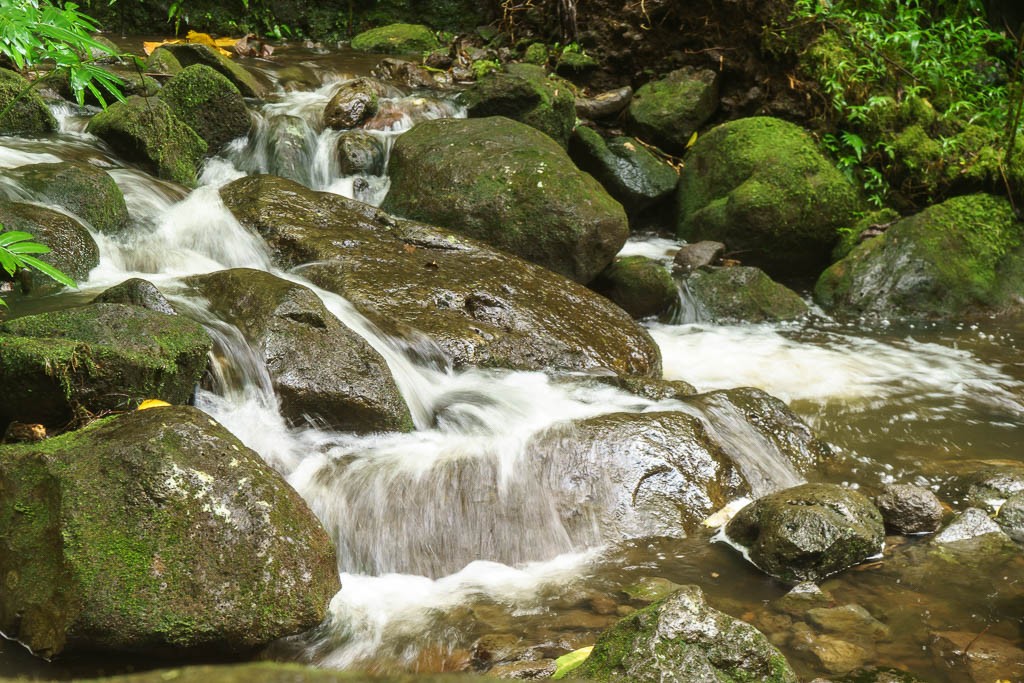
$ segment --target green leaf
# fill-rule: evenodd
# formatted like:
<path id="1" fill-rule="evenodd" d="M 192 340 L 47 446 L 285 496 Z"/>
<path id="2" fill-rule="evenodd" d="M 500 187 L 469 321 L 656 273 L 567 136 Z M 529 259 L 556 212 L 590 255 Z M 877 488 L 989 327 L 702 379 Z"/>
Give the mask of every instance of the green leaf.
<path id="1" fill-rule="evenodd" d="M 555 660 L 556 670 L 551 679 L 557 680 L 561 679 L 580 666 L 590 655 L 594 646 L 588 646 L 563 655 Z"/>
<path id="2" fill-rule="evenodd" d="M 0 234 L 0 247 L 6 247 L 12 244 L 33 239 L 33 236 L 27 232 L 14 230 L 16 231 L 10 231 Z"/>
<path id="3" fill-rule="evenodd" d="M 50 247 L 40 243 L 34 242 L 21 242 L 8 247 L 9 252 L 16 255 L 31 254 L 43 254 L 50 253 L 51 251 Z"/>
<path id="4" fill-rule="evenodd" d="M 56 268 L 32 256 L 21 256 L 20 259 L 24 264 L 33 268 L 48 276 L 58 282 L 72 288 L 77 288 L 77 284 L 75 280 L 71 278 Z"/>

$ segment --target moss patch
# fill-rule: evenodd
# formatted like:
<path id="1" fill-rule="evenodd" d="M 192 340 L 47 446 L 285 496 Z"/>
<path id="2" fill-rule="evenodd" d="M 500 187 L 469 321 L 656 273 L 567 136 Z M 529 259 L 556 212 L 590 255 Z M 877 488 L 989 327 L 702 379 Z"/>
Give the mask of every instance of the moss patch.
<path id="1" fill-rule="evenodd" d="M 160 92 L 160 96 L 168 105 L 172 113 L 194 130 L 206 143 L 208 152 L 215 152 L 232 140 L 247 134 L 250 127 L 250 118 L 242 96 L 237 87 L 227 78 L 210 67 L 203 64 L 195 64 L 184 69 L 170 80 Z"/>
<path id="2" fill-rule="evenodd" d="M 436 37 L 429 27 L 419 24 L 396 23 L 369 30 L 359 34 L 352 39 L 351 44 L 352 49 L 367 52 L 398 53 L 419 53 L 437 49 L 440 45 Z"/>
<path id="3" fill-rule="evenodd" d="M 57 122 L 37 92 L 30 88 L 30 83 L 16 72 L 0 68 L 0 111 L 10 108 L 0 121 L 0 135 L 40 136 L 57 130 Z"/>

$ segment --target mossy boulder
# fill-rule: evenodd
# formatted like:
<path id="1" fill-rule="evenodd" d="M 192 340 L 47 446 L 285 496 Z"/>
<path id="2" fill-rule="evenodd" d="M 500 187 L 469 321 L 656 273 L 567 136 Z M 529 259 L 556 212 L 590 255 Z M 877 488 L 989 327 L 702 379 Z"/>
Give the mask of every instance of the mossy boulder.
<path id="1" fill-rule="evenodd" d="M 364 52 L 373 52 L 398 54 L 403 53 L 421 53 L 437 49 L 441 46 L 432 30 L 428 27 L 421 24 L 396 23 L 366 31 L 355 36 L 351 42 L 352 49 Z"/>
<path id="2" fill-rule="evenodd" d="M 92 303 L 112 303 L 132 305 L 167 315 L 176 315 L 176 311 L 164 295 L 155 285 L 148 281 L 140 278 L 131 278 L 119 284 L 109 288 L 94 298 Z"/>
<path id="3" fill-rule="evenodd" d="M 145 399 L 161 399 L 170 403 L 186 403 L 205 369 L 211 340 L 200 325 L 183 317 L 166 315 L 129 305 L 100 303 L 77 308 L 17 318 L 0 325 L 0 375 L 4 389 L 0 401 L 0 424 L 16 421 L 62 427 L 72 420 L 109 411 L 132 409 Z"/>
<path id="4" fill-rule="evenodd" d="M 627 110 L 630 133 L 670 152 L 683 153 L 691 137 L 714 113 L 718 106 L 718 73 L 709 69 L 696 69 L 692 67 L 685 67 L 670 73 L 662 79 L 652 81 L 636 90 Z"/>
<path id="5" fill-rule="evenodd" d="M 469 116 L 476 118 L 502 116 L 522 122 L 543 132 L 558 142 L 562 147 L 566 147 L 575 124 L 575 101 L 571 85 L 560 79 L 550 77 L 542 67 L 531 64 L 508 64 L 501 70 L 493 71 L 482 77 L 463 94 Z"/>
<path id="6" fill-rule="evenodd" d="M 386 145 L 383 137 L 364 131 L 354 130 L 344 132 L 339 135 L 337 143 L 339 170 L 343 175 L 354 175 L 358 174 L 373 175 L 381 175 L 385 174 Z"/>
<path id="7" fill-rule="evenodd" d="M 412 431 L 412 418 L 384 359 L 361 337 L 343 325 L 310 289 L 262 271 L 247 269 L 233 269 L 189 278 L 186 282 L 202 294 L 218 318 L 236 325 L 267 365 L 275 392 L 280 399 L 282 412 L 295 423 L 303 425 L 309 416 L 330 428 L 361 433 L 380 431 Z"/>
<path id="8" fill-rule="evenodd" d="M 580 126 L 573 133 L 569 146 L 569 154 L 579 168 L 593 175 L 616 200 L 620 202 L 629 214 L 633 215 L 671 196 L 679 180 L 678 174 L 672 166 L 649 151 L 643 144 L 633 138 L 617 137 L 606 140 L 591 128 Z"/>
<path id="9" fill-rule="evenodd" d="M 582 52 L 563 50 L 559 56 L 555 66 L 556 73 L 567 78 L 579 78 L 584 77 L 592 73 L 600 66 L 598 60 L 591 56 Z"/>
<path id="10" fill-rule="evenodd" d="M 726 267 L 722 268 L 703 268 L 693 273 L 687 280 L 687 293 L 701 313 L 701 319 L 720 323 L 782 321 L 798 318 L 808 312 L 808 307 L 801 297 L 789 288 L 775 282 L 759 269 L 751 267 Z"/>
<path id="11" fill-rule="evenodd" d="M 840 227 L 849 225 L 860 204 L 855 188 L 823 155 L 809 135 L 796 125 L 766 116 L 733 121 L 719 126 L 700 137 L 687 156 L 677 195 L 679 208 L 678 235 L 689 242 L 707 239 L 724 242 L 732 252 L 739 252 L 746 264 L 760 267 L 773 277 L 818 274 L 827 264 Z"/>
<path id="12" fill-rule="evenodd" d="M 237 87 L 222 74 L 203 64 L 194 64 L 185 68 L 171 79 L 160 92 L 160 96 L 175 116 L 193 129 L 206 142 L 208 154 L 215 153 L 233 139 L 247 135 L 251 126 L 250 116 L 242 96 Z"/>
<path id="13" fill-rule="evenodd" d="M 324 125 L 330 128 L 341 129 L 354 128 L 377 112 L 380 99 L 388 94 L 389 88 L 379 81 L 368 78 L 356 78 L 342 84 L 333 95 L 324 110 L 322 117 Z"/>
<path id="14" fill-rule="evenodd" d="M 222 200 L 242 224 L 264 236 L 282 267 L 306 265 L 299 271 L 317 285 L 342 295 L 379 327 L 424 348 L 424 333 L 456 366 L 473 365 L 521 369 L 606 367 L 621 375 L 660 375 L 660 355 L 650 336 L 610 301 L 559 275 L 445 229 L 398 219 L 367 205 L 334 194 L 314 192 L 290 181 L 266 175 L 239 179 L 221 189 Z"/>
<path id="15" fill-rule="evenodd" d="M 123 194 L 111 176 L 102 169 L 84 162 L 64 161 L 65 162 L 33 164 L 11 169 L 8 173 L 22 188 L 32 193 L 39 201 L 59 206 L 86 221 L 99 232 L 115 234 L 128 227 L 129 215 Z"/>
<path id="16" fill-rule="evenodd" d="M 127 96 L 136 95 L 144 97 L 156 96 L 161 87 L 159 82 L 151 76 L 145 73 L 141 73 L 134 66 L 120 65 L 105 65 L 99 68 L 120 79 L 124 85 L 119 86 L 120 95 Z M 98 94 L 86 87 L 81 93 L 84 103 L 92 106 L 103 107 L 114 103 L 120 99 L 101 83 L 94 81 Z M 65 72 L 58 73 L 47 81 L 48 86 L 52 88 L 63 98 L 70 101 L 77 101 L 78 95 L 74 92 L 69 74 Z"/>
<path id="17" fill-rule="evenodd" d="M 628 616 L 600 636 L 589 658 L 572 672 L 573 677 L 601 682 L 658 683 L 668 680 L 690 683 L 704 682 L 739 683 L 749 681 L 768 683 L 796 683 L 799 679 L 781 653 L 753 626 L 711 608 L 706 602 L 700 587 L 685 586 L 668 597 Z"/>
<path id="18" fill-rule="evenodd" d="M 643 256 L 628 256 L 618 258 L 591 283 L 591 288 L 609 298 L 635 318 L 640 319 L 665 314 L 678 304 L 679 296 L 676 284 L 667 268 L 657 261 Z"/>
<path id="19" fill-rule="evenodd" d="M 35 241 L 48 246 L 52 251 L 37 256 L 41 260 L 55 267 L 76 281 L 86 280 L 89 272 L 99 264 L 99 248 L 87 229 L 75 219 L 63 213 L 34 204 L 0 201 L 0 222 L 5 228 L 3 232 L 18 230 L 32 234 Z M 21 269 L 14 275 L 23 293 L 44 293 L 61 285 L 32 269 Z"/>
<path id="20" fill-rule="evenodd" d="M 1017 220 L 1008 200 L 983 194 L 952 198 L 896 223 L 879 236 L 866 240 L 822 274 L 815 288 L 815 299 L 826 308 L 846 316 L 867 315 L 957 319 L 967 315 L 988 314 L 1021 307 L 1021 294 L 1024 290 L 1024 223 Z"/>
<path id="21" fill-rule="evenodd" d="M 609 264 L 628 236 L 628 223 L 622 207 L 591 176 L 576 169 L 565 152 L 554 141 L 529 126 L 501 117 L 481 119 L 441 120 L 422 122 L 396 140 L 390 159 L 391 188 L 382 205 L 385 210 L 408 218 L 433 223 L 485 242 L 583 283 L 587 283 Z"/>
<path id="22" fill-rule="evenodd" d="M 10 108 L 0 121 L 0 135 L 40 136 L 57 130 L 58 124 L 39 94 L 30 88 L 30 83 L 16 72 L 0 68 L 0 111 Z"/>
<path id="23" fill-rule="evenodd" d="M 151 63 L 155 66 L 162 65 L 165 69 L 169 69 L 167 73 L 176 74 L 175 61 L 183 69 L 196 64 L 203 64 L 217 71 L 233 83 L 244 97 L 264 99 L 272 90 L 262 77 L 206 45 L 197 43 L 187 44 L 167 44 L 160 47 L 150 56 L 147 66 Z M 162 50 L 167 51 L 174 58 L 174 62 L 166 57 L 154 57 Z"/>
<path id="24" fill-rule="evenodd" d="M 329 537 L 299 495 L 256 454 L 201 410 L 180 406 L 137 411 L 97 421 L 84 428 L 34 444 L 0 446 L 0 522 L 6 533 L 0 540 L 0 575 L 5 576 L 5 590 L 0 593 L 0 629 L 40 655 L 49 657 L 66 650 L 129 652 L 178 657 L 250 655 L 275 639 L 314 628 L 325 618 L 328 603 L 339 587 L 335 556 Z"/>
<path id="25" fill-rule="evenodd" d="M 117 102 L 91 119 L 86 130 L 104 140 L 114 151 L 128 160 L 139 163 L 160 177 L 190 186 L 195 184 L 198 170 L 208 146 L 194 130 L 175 116 L 168 104 L 159 98 L 145 98 L 133 96 L 122 102 Z"/>
<path id="26" fill-rule="evenodd" d="M 162 46 L 155 49 L 149 56 L 146 61 L 146 72 L 172 76 L 180 72 L 184 68 L 181 63 L 166 46 Z"/>
<path id="27" fill-rule="evenodd" d="M 725 531 L 730 539 L 746 549 L 752 562 L 763 571 L 775 577 L 789 582 L 818 581 L 859 563 L 881 552 L 885 535 L 882 515 L 865 496 L 853 490 L 830 484 L 806 484 L 762 497 L 744 508 L 727 524 Z"/>

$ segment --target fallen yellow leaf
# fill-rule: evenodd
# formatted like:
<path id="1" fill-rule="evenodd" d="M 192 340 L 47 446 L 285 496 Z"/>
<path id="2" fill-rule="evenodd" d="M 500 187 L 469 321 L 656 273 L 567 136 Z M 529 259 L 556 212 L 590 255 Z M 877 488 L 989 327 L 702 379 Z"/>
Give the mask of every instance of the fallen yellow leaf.
<path id="1" fill-rule="evenodd" d="M 162 400 L 156 399 L 149 399 L 140 403 L 137 410 L 145 410 L 153 408 L 164 407 L 169 407 L 171 404 Z"/>

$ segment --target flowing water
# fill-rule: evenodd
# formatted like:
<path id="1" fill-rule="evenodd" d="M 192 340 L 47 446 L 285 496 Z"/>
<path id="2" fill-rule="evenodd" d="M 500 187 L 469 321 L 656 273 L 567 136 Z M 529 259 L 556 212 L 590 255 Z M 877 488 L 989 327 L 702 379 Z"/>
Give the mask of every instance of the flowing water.
<path id="1" fill-rule="evenodd" d="M 96 236 L 102 260 L 78 292 L 17 303 L 17 315 L 82 303 L 106 288 L 136 275 L 156 283 L 181 311 L 205 324 L 215 342 L 213 388 L 198 392 L 197 403 L 285 475 L 312 507 L 336 542 L 343 588 L 331 602 L 329 620 L 316 632 L 272 648 L 272 654 L 329 667 L 421 671 L 457 670 L 488 659 L 477 639 L 499 633 L 532 659 L 549 658 L 593 642 L 598 632 L 641 603 L 622 590 L 637 583 L 697 583 L 716 607 L 754 621 L 782 644 L 785 626 L 762 621 L 763 606 L 788 590 L 745 563 L 733 549 L 711 542 L 712 530 L 686 538 L 605 545 L 597 525 L 566 528 L 543 465 L 557 456 L 530 452 L 531 437 L 559 423 L 617 411 L 695 410 L 675 401 L 655 402 L 595 383 L 554 380 L 543 373 L 470 369 L 454 372 L 427 339 L 416 354 L 380 333 L 346 301 L 274 266 L 264 242 L 238 224 L 218 199 L 217 187 L 248 172 L 282 173 L 313 187 L 379 204 L 387 190 L 387 174 L 342 176 L 334 153 L 338 132 L 323 129 L 318 115 L 340 82 L 367 71 L 369 63 L 298 50 L 284 62 L 309 73 L 307 88 L 290 87 L 256 112 L 254 133 L 207 164 L 199 187 L 191 192 L 127 166 L 83 130 L 84 115 L 70 107 L 61 111 L 62 133 L 44 140 L 3 139 L 0 169 L 63 159 L 88 160 L 107 169 L 124 192 L 134 226 L 127 237 Z M 910 481 L 942 491 L 956 464 L 976 460 L 1024 460 L 1024 324 L 927 325 L 840 325 L 819 314 L 797 324 L 717 326 L 707 324 L 683 294 L 678 324 L 647 324 L 663 353 L 666 378 L 686 380 L 701 390 L 757 386 L 783 399 L 835 448 L 836 460 L 811 478 L 863 486 Z M 260 268 L 315 289 L 329 310 L 384 356 L 418 426 L 411 434 L 353 435 L 288 424 L 281 415 L 266 368 L 233 326 L 218 320 L 180 282 L 184 276 L 235 267 Z M 890 624 L 894 635 L 871 653 L 869 665 L 907 666 L 922 676 L 945 680 L 923 646 L 931 630 L 987 631 L 1020 642 L 1024 573 L 1019 564 L 1000 568 L 1005 584 L 992 588 L 988 570 L 960 577 L 953 590 L 940 577 L 904 595 L 899 575 L 882 570 L 849 571 L 824 583 L 840 603 L 855 602 Z M 803 481 L 788 462 L 728 404 L 709 402 L 699 413 L 759 495 Z M 463 115 L 458 105 L 434 94 L 393 92 L 393 123 L 374 132 L 386 155 L 394 138 L 419 119 Z M 0 672 L 55 678 L 110 665 L 69 659 L 42 666 L 0 640 Z M 667 259 L 678 245 L 671 239 L 633 239 L 626 251 Z M 812 660 L 790 643 L 784 648 L 803 675 L 821 674 Z M 0 195 L 23 202 L 34 198 L 0 175 Z M 281 66 L 262 64 L 284 86 Z"/>

